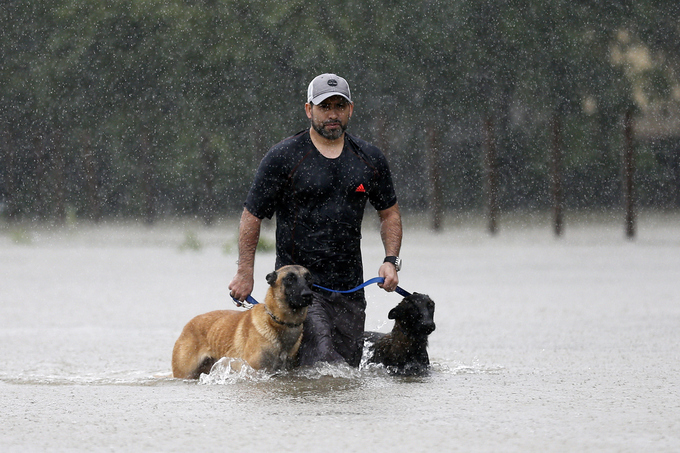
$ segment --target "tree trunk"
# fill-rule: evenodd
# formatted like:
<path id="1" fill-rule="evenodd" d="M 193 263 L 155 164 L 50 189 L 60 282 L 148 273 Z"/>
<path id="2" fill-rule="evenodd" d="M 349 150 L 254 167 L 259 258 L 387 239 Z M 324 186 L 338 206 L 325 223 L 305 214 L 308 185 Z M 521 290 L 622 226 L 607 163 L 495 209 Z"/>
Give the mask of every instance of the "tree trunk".
<path id="1" fill-rule="evenodd" d="M 204 132 L 201 142 L 201 181 L 203 196 L 200 204 L 201 213 L 203 220 L 206 225 L 211 225 L 214 219 L 215 209 L 214 183 L 216 178 L 216 171 L 218 163 L 218 155 L 210 145 L 210 140 L 208 134 Z"/>
<path id="2" fill-rule="evenodd" d="M 434 124 L 428 127 L 428 149 L 430 192 L 430 204 L 432 215 L 432 229 L 435 231 L 441 231 L 443 224 L 443 200 L 441 178 L 441 159 L 440 154 L 441 146 L 439 132 Z"/>
<path id="3" fill-rule="evenodd" d="M 634 189 L 635 161 L 634 144 L 634 132 L 633 113 L 631 108 L 626 113 L 624 119 L 624 139 L 623 162 L 623 175 L 624 181 L 623 185 L 624 191 L 625 209 L 626 213 L 625 222 L 626 236 L 630 239 L 635 238 L 636 216 L 636 207 Z"/>
<path id="4" fill-rule="evenodd" d="M 497 150 L 494 131 L 494 123 L 491 116 L 487 116 L 484 122 L 484 160 L 487 176 L 486 187 L 487 199 L 488 231 L 493 235 L 497 234 L 498 228 L 499 203 L 498 201 L 499 183 Z"/>
<path id="5" fill-rule="evenodd" d="M 554 112 L 551 122 L 552 152 L 551 165 L 552 194 L 553 214 L 553 224 L 554 234 L 559 237 L 563 234 L 563 186 L 562 163 L 563 158 L 561 144 L 561 130 L 562 126 L 561 117 L 558 112 Z"/>
<path id="6" fill-rule="evenodd" d="M 98 183 L 96 158 L 92 145 L 91 135 L 87 134 L 83 138 L 83 162 L 85 177 L 85 183 L 87 195 L 88 207 L 90 219 L 96 222 L 99 222 L 101 218 L 101 208 L 98 196 Z"/>
<path id="7" fill-rule="evenodd" d="M 141 136 L 140 142 L 141 148 L 142 189 L 144 200 L 144 213 L 145 221 L 148 225 L 154 223 L 156 214 L 155 195 L 155 183 L 153 147 L 150 142 L 149 133 L 145 130 Z"/>
<path id="8" fill-rule="evenodd" d="M 14 144 L 12 140 L 12 135 L 9 131 L 5 131 L 3 143 L 3 161 L 5 167 L 4 172 L 4 184 L 6 196 L 5 200 L 6 204 L 5 208 L 7 213 L 7 217 L 8 221 L 16 220 L 17 215 L 16 192 L 15 173 L 16 175 L 15 165 L 16 167 Z"/>
<path id="9" fill-rule="evenodd" d="M 57 129 L 53 134 L 52 149 L 52 166 L 54 189 L 54 213 L 55 221 L 59 224 L 64 224 L 66 220 L 66 173 L 65 175 L 66 160 L 65 151 L 63 147 L 63 136 L 61 130 Z"/>

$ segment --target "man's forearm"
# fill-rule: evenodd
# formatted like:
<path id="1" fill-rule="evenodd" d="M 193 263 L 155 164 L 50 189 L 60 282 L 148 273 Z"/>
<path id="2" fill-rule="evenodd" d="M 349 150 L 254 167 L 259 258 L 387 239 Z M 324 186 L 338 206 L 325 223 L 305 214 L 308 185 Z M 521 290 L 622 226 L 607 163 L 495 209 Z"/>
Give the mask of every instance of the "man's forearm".
<path id="1" fill-rule="evenodd" d="M 395 204 L 394 206 L 385 210 L 379 212 L 381 222 L 380 227 L 381 238 L 384 246 L 386 256 L 399 256 L 402 239 L 402 228 L 401 217 L 398 205 Z"/>
<path id="2" fill-rule="evenodd" d="M 239 252 L 238 269 L 238 273 L 253 274 L 255 255 L 260 234 L 260 229 L 262 220 L 251 214 L 245 207 L 241 217 L 239 228 L 239 237 L 238 248 Z"/>

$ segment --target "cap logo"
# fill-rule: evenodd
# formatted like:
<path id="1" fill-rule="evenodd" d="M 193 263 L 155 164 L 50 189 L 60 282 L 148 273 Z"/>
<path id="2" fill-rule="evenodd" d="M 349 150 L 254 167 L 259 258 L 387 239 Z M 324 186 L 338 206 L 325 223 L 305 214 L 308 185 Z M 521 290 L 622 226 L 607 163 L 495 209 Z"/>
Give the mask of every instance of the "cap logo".
<path id="1" fill-rule="evenodd" d="M 338 85 L 338 82 L 334 79 L 329 79 L 327 83 L 329 86 L 333 86 L 333 87 Z"/>

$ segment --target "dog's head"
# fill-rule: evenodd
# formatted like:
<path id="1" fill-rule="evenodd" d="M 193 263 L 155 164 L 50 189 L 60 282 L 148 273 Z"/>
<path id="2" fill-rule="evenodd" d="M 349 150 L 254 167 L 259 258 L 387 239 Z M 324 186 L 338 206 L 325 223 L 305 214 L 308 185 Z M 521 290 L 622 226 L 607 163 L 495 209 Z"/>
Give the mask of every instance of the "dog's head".
<path id="1" fill-rule="evenodd" d="M 278 300 L 285 300 L 289 308 L 294 309 L 298 309 L 306 307 L 312 304 L 313 300 L 313 293 L 311 289 L 312 281 L 311 273 L 304 267 L 297 265 L 289 265 L 281 268 L 268 274 L 266 278 L 273 292 L 279 294 Z"/>
<path id="2" fill-rule="evenodd" d="M 408 333 L 418 335 L 428 335 L 435 330 L 434 316 L 435 304 L 429 296 L 417 293 L 413 294 L 405 298 L 387 314 L 389 319 L 393 319 L 400 324 L 403 329 Z"/>

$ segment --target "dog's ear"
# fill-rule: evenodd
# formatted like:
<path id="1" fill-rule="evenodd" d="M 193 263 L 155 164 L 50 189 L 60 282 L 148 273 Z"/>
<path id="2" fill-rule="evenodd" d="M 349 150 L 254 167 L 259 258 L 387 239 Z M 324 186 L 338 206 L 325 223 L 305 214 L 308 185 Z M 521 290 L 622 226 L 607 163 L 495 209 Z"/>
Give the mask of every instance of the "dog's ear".
<path id="1" fill-rule="evenodd" d="M 404 316 L 403 315 L 404 308 L 403 308 L 402 304 L 400 304 L 392 308 L 388 314 L 388 319 L 399 319 Z"/>
<path id="2" fill-rule="evenodd" d="M 275 271 L 270 272 L 272 273 L 267 274 L 266 279 L 269 285 L 272 286 L 276 283 L 278 276 L 277 272 Z"/>

